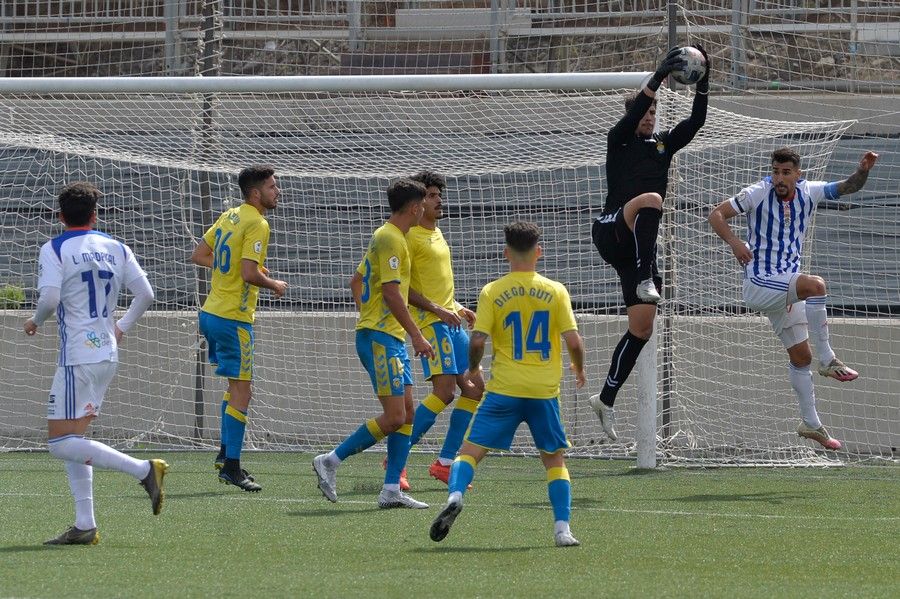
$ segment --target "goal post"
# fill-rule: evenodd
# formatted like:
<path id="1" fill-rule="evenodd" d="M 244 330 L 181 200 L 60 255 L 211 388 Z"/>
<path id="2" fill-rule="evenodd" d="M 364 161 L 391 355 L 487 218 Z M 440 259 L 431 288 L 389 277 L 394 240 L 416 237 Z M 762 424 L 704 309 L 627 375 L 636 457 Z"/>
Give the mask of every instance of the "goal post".
<path id="1" fill-rule="evenodd" d="M 4 239 L 0 252 L 0 281 L 18 282 L 33 303 L 37 248 L 60 230 L 52 214 L 56 193 L 69 180 L 88 179 L 103 190 L 99 228 L 133 246 L 158 294 L 156 304 L 124 342 L 121 366 L 93 433 L 121 447 L 213 448 L 218 442 L 218 411 L 223 385 L 203 363 L 195 313 L 203 295 L 188 255 L 212 216 L 239 200 L 235 173 L 251 163 L 273 164 L 284 196 L 269 218 L 272 232 L 267 267 L 291 285 L 281 302 L 262 292 L 257 321 L 256 372 L 246 444 L 252 449 L 319 450 L 337 443 L 376 408 L 353 347 L 354 306 L 346 285 L 372 231 L 388 216 L 383 192 L 391 179 L 428 168 L 447 175 L 447 217 L 439 223 L 453 251 L 458 299 L 473 308 L 481 286 L 507 271 L 502 256 L 502 226 L 517 217 L 533 220 L 543 228 L 541 272 L 568 285 L 587 347 L 588 387 L 578 391 L 565 375 L 562 390 L 563 414 L 575 455 L 634 458 L 669 463 L 832 463 L 809 443 L 795 437 L 797 410 L 784 369 L 783 350 L 761 319 L 743 312 L 739 294 L 740 277 L 725 247 L 709 230 L 704 218 L 713 205 L 766 174 L 768 153 L 783 144 L 799 150 L 809 178 L 824 178 L 836 142 L 850 122 L 791 122 L 753 118 L 710 107 L 706 125 L 673 165 L 660 238 L 660 265 L 671 292 L 660 306 L 656 343 L 618 398 L 619 442 L 607 442 L 586 400 L 602 383 L 613 347 L 627 327 L 617 278 L 589 243 L 591 220 L 604 203 L 606 132 L 623 115 L 622 100 L 650 74 L 640 73 L 415 76 L 0 79 L 0 177 Z M 6 450 L 44 447 L 44 406 L 53 368 L 54 330 L 48 322 L 36 344 L 5 345 L 0 378 L 11 383 L 0 390 L 0 446 Z M 889 368 L 852 394 L 830 384 L 817 387 L 823 416 L 848 447 L 837 460 L 888 456 L 896 427 Z M 659 126 L 669 128 L 690 112 L 691 92 L 659 91 Z M 844 340 L 859 330 L 889 347 L 892 328 L 876 319 L 846 323 L 832 318 L 833 336 Z M 811 243 L 845 243 L 838 223 L 813 229 Z M 15 339 L 27 310 L 0 313 L 6 337 Z M 441 419 L 419 448 L 429 452 L 439 447 L 446 424 Z M 413 364 L 416 398 L 428 393 L 419 365 Z M 530 451 L 530 439 L 520 430 L 513 451 Z M 862 348 L 848 362 L 865 358 Z"/>

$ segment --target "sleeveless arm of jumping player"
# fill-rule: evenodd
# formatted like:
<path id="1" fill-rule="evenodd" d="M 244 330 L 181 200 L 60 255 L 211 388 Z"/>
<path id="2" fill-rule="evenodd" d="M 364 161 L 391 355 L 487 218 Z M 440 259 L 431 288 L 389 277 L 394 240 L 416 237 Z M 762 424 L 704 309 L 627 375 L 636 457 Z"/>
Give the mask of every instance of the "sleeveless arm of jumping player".
<path id="1" fill-rule="evenodd" d="M 128 332 L 153 302 L 155 298 L 154 292 L 149 282 L 146 277 L 139 277 L 128 284 L 129 291 L 133 294 L 133 298 L 128 309 L 119 321 L 115 325 L 124 333 Z"/>

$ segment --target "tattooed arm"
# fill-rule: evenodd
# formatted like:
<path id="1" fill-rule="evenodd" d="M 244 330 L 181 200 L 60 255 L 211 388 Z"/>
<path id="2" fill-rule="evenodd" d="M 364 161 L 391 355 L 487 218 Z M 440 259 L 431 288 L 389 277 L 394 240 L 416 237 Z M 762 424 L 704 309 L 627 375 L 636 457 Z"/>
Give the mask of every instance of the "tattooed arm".
<path id="1" fill-rule="evenodd" d="M 856 171 L 846 179 L 838 183 L 837 189 L 840 195 L 844 195 L 851 194 L 861 189 L 865 184 L 867 180 L 869 171 L 874 165 L 878 158 L 878 155 L 870 151 L 864 154 Z"/>

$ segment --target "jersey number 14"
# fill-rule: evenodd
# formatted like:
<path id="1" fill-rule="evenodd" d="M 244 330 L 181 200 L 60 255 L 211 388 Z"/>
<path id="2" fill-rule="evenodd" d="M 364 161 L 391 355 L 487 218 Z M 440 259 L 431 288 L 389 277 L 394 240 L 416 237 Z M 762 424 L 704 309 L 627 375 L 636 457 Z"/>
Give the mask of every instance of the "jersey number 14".
<path id="1" fill-rule="evenodd" d="M 511 328 L 513 354 L 514 360 L 522 360 L 525 352 L 536 352 L 540 353 L 541 360 L 549 360 L 551 346 L 549 336 L 549 311 L 537 311 L 533 312 L 527 327 L 523 345 L 523 330 L 522 315 L 520 311 L 509 312 L 503 323 L 504 329 Z"/>

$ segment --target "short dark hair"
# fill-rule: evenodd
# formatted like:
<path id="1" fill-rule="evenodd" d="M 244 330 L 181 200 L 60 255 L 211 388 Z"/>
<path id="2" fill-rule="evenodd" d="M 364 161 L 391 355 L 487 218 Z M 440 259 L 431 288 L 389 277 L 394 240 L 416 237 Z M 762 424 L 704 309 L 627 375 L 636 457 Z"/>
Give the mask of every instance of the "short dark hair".
<path id="1" fill-rule="evenodd" d="M 60 210 L 66 225 L 73 227 L 85 226 L 89 223 L 91 215 L 95 212 L 98 201 L 102 195 L 99 189 L 93 183 L 82 181 L 72 183 L 63 188 L 59 195 L 58 199 Z"/>
<path id="2" fill-rule="evenodd" d="M 446 187 L 446 180 L 444 176 L 429 170 L 423 170 L 409 179 L 422 183 L 427 188 L 432 186 L 437 187 L 442 193 Z"/>
<path id="3" fill-rule="evenodd" d="M 388 187 L 387 192 L 388 200 L 390 208 L 393 213 L 399 212 L 410 202 L 423 200 L 426 194 L 426 187 L 420 182 L 407 179 L 400 179 L 395 181 Z"/>
<path id="4" fill-rule="evenodd" d="M 504 227 L 505 240 L 508 247 L 515 251 L 523 253 L 527 252 L 535 248 L 540 239 L 541 231 L 537 225 L 531 222 L 523 221 L 515 221 L 508 224 Z"/>
<path id="5" fill-rule="evenodd" d="M 639 91 L 631 93 L 625 97 L 624 104 L 626 112 L 629 111 L 636 101 L 637 101 L 638 95 L 642 93 L 642 91 Z M 656 106 L 657 102 L 656 98 L 654 97 L 651 102 L 650 106 L 652 107 Z"/>
<path id="6" fill-rule="evenodd" d="M 772 152 L 772 164 L 789 162 L 793 163 L 795 167 L 800 168 L 800 156 L 794 149 L 787 147 L 782 147 Z"/>
<path id="7" fill-rule="evenodd" d="M 269 165 L 254 165 L 243 169 L 239 174 L 238 179 L 238 184 L 241 190 L 243 197 L 247 197 L 252 189 L 256 188 L 269 178 L 273 176 L 275 172 L 273 167 Z"/>

